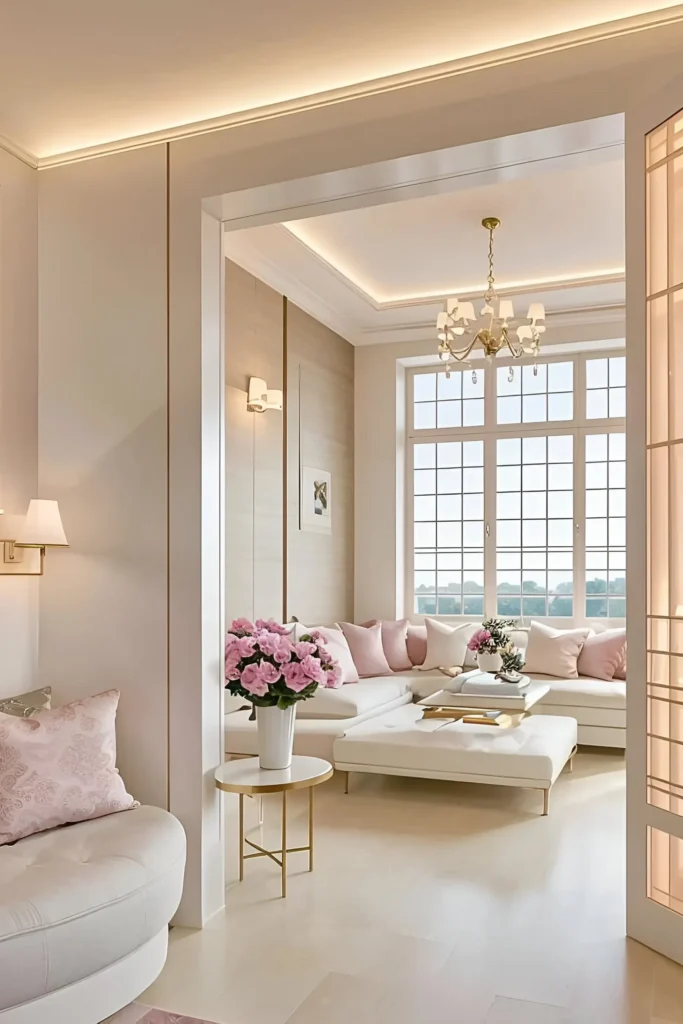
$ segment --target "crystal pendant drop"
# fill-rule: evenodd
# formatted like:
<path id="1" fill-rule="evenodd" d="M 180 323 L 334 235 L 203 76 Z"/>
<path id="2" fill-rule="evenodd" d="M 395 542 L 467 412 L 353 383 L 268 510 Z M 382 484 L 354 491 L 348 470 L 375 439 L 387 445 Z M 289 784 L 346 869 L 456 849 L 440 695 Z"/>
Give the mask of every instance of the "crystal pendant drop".
<path id="1" fill-rule="evenodd" d="M 477 381 L 477 375 L 476 370 L 472 370 L 472 383 L 476 385 Z"/>
<path id="2" fill-rule="evenodd" d="M 534 362 L 533 369 L 533 375 L 534 377 L 538 376 L 538 364 Z"/>
<path id="3" fill-rule="evenodd" d="M 509 370 L 508 378 L 507 379 L 509 383 L 513 383 L 514 381 L 514 368 L 511 366 Z"/>

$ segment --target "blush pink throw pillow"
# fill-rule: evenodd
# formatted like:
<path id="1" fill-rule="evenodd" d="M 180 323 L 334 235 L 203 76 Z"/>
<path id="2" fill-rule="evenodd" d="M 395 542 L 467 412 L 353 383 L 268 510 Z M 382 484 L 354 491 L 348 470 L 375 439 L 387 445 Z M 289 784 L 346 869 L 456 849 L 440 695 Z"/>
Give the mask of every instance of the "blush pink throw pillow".
<path id="1" fill-rule="evenodd" d="M 407 631 L 407 649 L 409 658 L 413 666 L 419 666 L 424 664 L 427 652 L 427 633 L 426 626 L 422 625 L 409 625 Z"/>
<path id="2" fill-rule="evenodd" d="M 393 674 L 385 654 L 382 641 L 382 626 L 379 622 L 369 628 L 349 623 L 343 622 L 339 624 L 349 645 L 352 657 L 360 677 L 363 678 Z"/>
<path id="3" fill-rule="evenodd" d="M 407 634 L 409 623 L 408 619 L 402 620 L 382 620 L 381 627 L 382 644 L 385 656 L 391 670 L 395 672 L 410 670 L 413 666 L 408 654 L 407 643 Z M 377 624 L 377 620 L 371 620 L 360 624 L 364 628 L 371 628 Z"/>
<path id="4" fill-rule="evenodd" d="M 625 659 L 626 643 L 626 633 L 624 629 L 606 631 L 590 636 L 586 640 L 578 658 L 577 667 L 580 675 L 610 681 L 615 677 Z"/>
<path id="5" fill-rule="evenodd" d="M 113 690 L 51 710 L 40 711 L 28 719 L 0 714 L 0 845 L 61 825 L 91 819 L 137 806 L 136 802 L 127 792 L 116 767 L 115 719 L 120 691 Z"/>

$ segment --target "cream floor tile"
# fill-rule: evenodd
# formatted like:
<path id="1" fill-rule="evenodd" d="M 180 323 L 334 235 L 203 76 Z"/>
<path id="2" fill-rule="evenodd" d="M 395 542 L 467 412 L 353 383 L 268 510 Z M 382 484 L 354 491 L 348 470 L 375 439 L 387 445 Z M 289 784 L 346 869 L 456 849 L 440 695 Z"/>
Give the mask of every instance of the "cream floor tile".
<path id="1" fill-rule="evenodd" d="M 485 1018 L 485 1024 L 563 1024 L 566 1020 L 566 1012 L 563 1008 L 551 1005 L 498 997 Z"/>
<path id="2" fill-rule="evenodd" d="M 681 970 L 624 937 L 624 759 L 610 753 L 580 753 L 573 774 L 562 776 L 554 790 L 549 818 L 540 817 L 537 794 L 490 787 L 375 776 L 353 777 L 350 796 L 344 796 L 341 779 L 334 778 L 317 792 L 316 872 L 293 860 L 287 901 L 280 900 L 278 868 L 266 861 L 249 862 L 245 883 L 236 884 L 235 818 L 228 815 L 228 887 L 226 908 L 201 933 L 173 929 L 167 967 L 143 1001 L 226 1024 L 364 1024 L 369 1018 L 376 1024 L 542 1024 L 557 1024 L 652 1024 L 652 1018 L 680 1024 Z M 265 844 L 278 846 L 279 802 L 265 800 Z M 305 834 L 306 802 L 295 794 L 291 802 L 291 837 L 294 843 Z M 250 822 L 257 824 L 257 807 L 249 808 Z"/>

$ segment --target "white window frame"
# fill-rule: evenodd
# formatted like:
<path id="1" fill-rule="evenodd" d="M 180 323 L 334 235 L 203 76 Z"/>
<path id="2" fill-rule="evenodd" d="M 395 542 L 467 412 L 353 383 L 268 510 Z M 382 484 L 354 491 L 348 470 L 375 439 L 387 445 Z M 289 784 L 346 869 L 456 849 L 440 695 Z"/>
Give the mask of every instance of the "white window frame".
<path id="1" fill-rule="evenodd" d="M 518 616 L 520 623 L 533 618 L 564 629 L 573 625 L 586 625 L 612 628 L 625 625 L 625 618 L 587 618 L 586 613 L 585 465 L 585 437 L 590 434 L 626 433 L 626 421 L 620 418 L 586 419 L 586 364 L 589 360 L 625 356 L 625 349 L 610 348 L 540 357 L 538 362 L 546 364 L 572 361 L 574 365 L 573 419 L 547 422 L 497 425 L 497 368 L 512 366 L 516 368 L 533 363 L 533 359 L 496 358 L 489 367 L 480 360 L 474 360 L 470 367 L 462 366 L 453 368 L 466 372 L 485 371 L 484 394 L 485 423 L 481 427 L 414 429 L 414 380 L 417 375 L 440 372 L 441 367 L 433 365 L 411 368 L 406 379 L 406 422 L 407 428 L 405 470 L 405 570 L 404 593 L 408 617 L 419 622 L 424 616 L 415 611 L 414 578 L 414 459 L 413 452 L 415 444 L 443 441 L 484 441 L 484 618 L 497 615 L 496 520 L 497 461 L 495 444 L 499 438 L 574 435 L 574 545 L 573 549 L 574 613 L 572 617 Z M 437 612 L 434 617 L 447 620 L 482 621 L 479 615 L 444 615 Z"/>

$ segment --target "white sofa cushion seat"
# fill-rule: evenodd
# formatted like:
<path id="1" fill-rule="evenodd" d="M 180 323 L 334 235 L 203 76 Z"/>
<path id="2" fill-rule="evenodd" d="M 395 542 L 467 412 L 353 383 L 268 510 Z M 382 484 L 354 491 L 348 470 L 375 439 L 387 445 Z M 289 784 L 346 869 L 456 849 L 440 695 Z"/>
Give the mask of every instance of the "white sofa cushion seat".
<path id="1" fill-rule="evenodd" d="M 410 681 L 412 674 L 402 673 L 388 676 L 374 677 L 364 679 L 357 683 L 346 684 L 336 689 L 330 689 L 319 687 L 311 699 L 300 702 L 297 707 L 297 719 L 347 719 L 359 717 L 411 693 Z"/>
<path id="2" fill-rule="evenodd" d="M 0 1010 L 34 1000 L 99 972 L 139 949 L 165 929 L 181 899 L 185 860 L 185 836 L 181 825 L 172 815 L 156 807 L 145 806 L 41 833 L 0 849 Z"/>
<path id="3" fill-rule="evenodd" d="M 606 681 L 581 676 L 575 679 L 559 679 L 554 676 L 534 674 L 533 681 L 541 681 L 550 684 L 550 690 L 541 700 L 539 704 L 569 706 L 580 708 L 587 707 L 626 711 L 626 682 L 618 680 Z"/>

